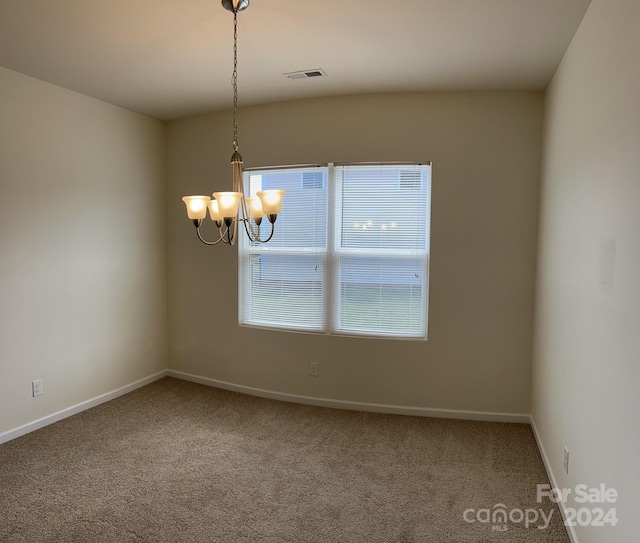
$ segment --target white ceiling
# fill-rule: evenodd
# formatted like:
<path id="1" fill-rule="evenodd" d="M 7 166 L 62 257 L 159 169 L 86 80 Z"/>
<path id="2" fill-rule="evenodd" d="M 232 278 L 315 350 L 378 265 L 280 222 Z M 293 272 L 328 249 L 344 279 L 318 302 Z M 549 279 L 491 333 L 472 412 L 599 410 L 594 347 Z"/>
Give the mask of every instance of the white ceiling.
<path id="1" fill-rule="evenodd" d="M 531 90 L 545 89 L 587 10 L 590 0 L 255 0 L 238 17 L 240 106 L 319 96 L 387 92 Z M 232 14 L 222 8 L 219 0 L 0 0 L 0 65 L 155 118 L 167 120 L 231 107 L 232 34 Z M 283 72 L 323 68 L 329 77 L 289 81 Z"/>

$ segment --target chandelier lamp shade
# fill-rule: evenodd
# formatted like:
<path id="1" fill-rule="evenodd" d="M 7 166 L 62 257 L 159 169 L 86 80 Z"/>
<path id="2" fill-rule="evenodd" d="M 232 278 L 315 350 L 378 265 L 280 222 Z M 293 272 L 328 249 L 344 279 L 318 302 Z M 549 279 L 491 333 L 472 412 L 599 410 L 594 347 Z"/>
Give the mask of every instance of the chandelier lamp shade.
<path id="1" fill-rule="evenodd" d="M 242 165 L 243 160 L 239 152 L 238 140 L 237 115 L 238 92 L 237 87 L 237 14 L 249 6 L 249 0 L 222 0 L 222 6 L 233 14 L 233 72 L 232 76 L 233 96 L 233 153 L 231 157 L 232 175 L 232 190 L 228 192 L 214 192 L 212 197 L 199 195 L 183 197 L 189 219 L 193 220 L 198 238 L 206 245 L 216 245 L 221 242 L 231 245 L 237 240 L 238 224 L 242 223 L 246 234 L 252 243 L 266 243 L 273 237 L 277 215 L 281 212 L 282 199 L 285 191 L 280 189 L 257 191 L 254 197 L 245 196 Z M 207 241 L 201 236 L 200 228 L 208 212 L 217 227 L 218 237 L 215 241 Z M 265 238 L 261 238 L 260 227 L 265 215 L 271 226 L 269 235 Z"/>

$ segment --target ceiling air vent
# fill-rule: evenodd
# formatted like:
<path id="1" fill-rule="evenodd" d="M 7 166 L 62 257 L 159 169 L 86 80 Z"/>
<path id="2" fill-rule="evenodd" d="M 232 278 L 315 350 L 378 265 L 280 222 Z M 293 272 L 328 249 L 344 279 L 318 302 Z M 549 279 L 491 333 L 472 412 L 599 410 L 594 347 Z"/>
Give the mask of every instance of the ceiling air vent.
<path id="1" fill-rule="evenodd" d="M 311 70 L 306 70 L 286 73 L 282 74 L 289 79 L 304 79 L 318 77 L 326 77 L 327 75 L 325 71 L 321 69 L 315 69 Z"/>

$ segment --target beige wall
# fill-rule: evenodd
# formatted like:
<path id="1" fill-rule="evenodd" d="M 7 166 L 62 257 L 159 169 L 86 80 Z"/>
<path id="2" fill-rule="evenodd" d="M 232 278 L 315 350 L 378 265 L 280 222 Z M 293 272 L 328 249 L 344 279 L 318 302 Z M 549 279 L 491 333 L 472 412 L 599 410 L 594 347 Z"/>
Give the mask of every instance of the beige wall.
<path id="1" fill-rule="evenodd" d="M 533 377 L 533 417 L 552 471 L 560 486 L 574 489 L 577 484 L 596 486 L 603 483 L 618 490 L 620 497 L 617 506 L 618 528 L 577 528 L 580 543 L 639 541 L 637 515 L 640 504 L 640 424 L 640 393 L 640 154 L 640 3 L 636 0 L 593 0 L 591 5 L 547 93 L 545 123 Z M 566 444 L 570 451 L 569 476 L 563 472 L 562 449 Z M 570 507 L 581 507 L 570 500 Z"/>
<path id="2" fill-rule="evenodd" d="M 166 368 L 166 253 L 164 217 L 164 124 L 0 67 L 0 433 L 113 390 Z M 44 395 L 31 398 L 31 380 L 43 379 Z"/>
<path id="3" fill-rule="evenodd" d="M 238 384 L 294 394 L 333 399 L 421 407 L 529 414 L 534 275 L 543 97 L 541 93 L 488 93 L 480 94 L 383 95 L 319 99 L 240 109 L 240 148 L 247 167 L 315 162 L 433 160 L 433 177 L 429 338 L 428 342 L 361 339 L 239 328 L 237 324 L 237 257 L 235 248 L 222 247 L 208 248 L 198 242 L 180 200 L 181 195 L 227 190 L 230 184 L 231 120 L 228 113 L 184 119 L 167 124 L 169 258 L 170 364 L 172 369 Z M 319 361 L 319 378 L 307 376 L 307 362 Z"/>

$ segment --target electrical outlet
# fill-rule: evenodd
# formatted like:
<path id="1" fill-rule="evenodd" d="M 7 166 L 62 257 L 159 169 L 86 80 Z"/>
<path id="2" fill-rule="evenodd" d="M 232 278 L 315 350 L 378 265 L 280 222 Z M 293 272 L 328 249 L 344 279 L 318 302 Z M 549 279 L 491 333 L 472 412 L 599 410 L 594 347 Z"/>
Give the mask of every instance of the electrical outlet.
<path id="1" fill-rule="evenodd" d="M 567 475 L 569 471 L 569 451 L 566 445 L 563 449 L 563 460 L 564 470 Z"/>
<path id="2" fill-rule="evenodd" d="M 33 397 L 35 397 L 43 394 L 43 387 L 42 380 L 40 379 L 32 382 L 32 393 Z"/>
<path id="3" fill-rule="evenodd" d="M 318 376 L 318 363 L 316 362 L 309 362 L 308 367 L 308 374 L 315 377 Z"/>

